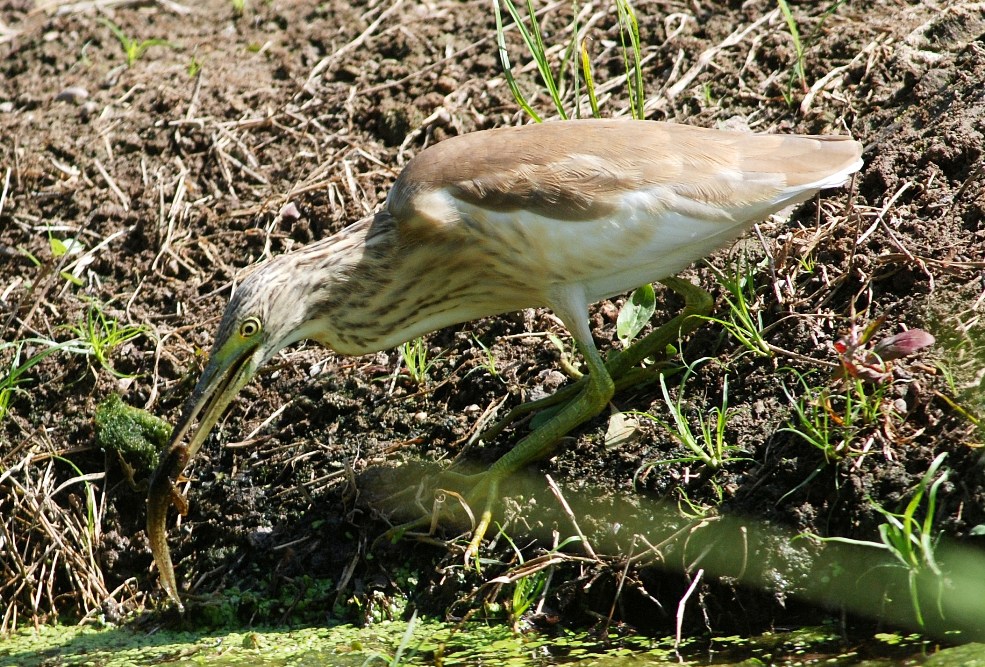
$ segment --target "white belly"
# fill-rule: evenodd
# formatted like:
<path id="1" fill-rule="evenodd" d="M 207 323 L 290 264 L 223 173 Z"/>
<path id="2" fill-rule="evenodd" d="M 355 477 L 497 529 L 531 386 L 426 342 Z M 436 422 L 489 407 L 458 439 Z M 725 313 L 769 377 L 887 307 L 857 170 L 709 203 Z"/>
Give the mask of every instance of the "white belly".
<path id="1" fill-rule="evenodd" d="M 745 218 L 731 221 L 724 215 L 709 219 L 667 210 L 654 210 L 628 203 L 625 207 L 602 219 L 582 221 L 563 221 L 525 212 L 472 212 L 478 226 L 472 242 L 483 246 L 491 237 L 500 248 L 505 244 L 499 237 L 508 235 L 516 237 L 515 244 L 523 244 L 522 251 L 512 250 L 517 266 L 517 275 L 529 285 L 532 292 L 541 294 L 555 285 L 581 284 L 589 301 L 593 302 L 628 291 L 645 283 L 653 282 L 677 273 L 694 261 L 733 241 L 746 227 Z M 500 234 L 488 233 L 490 229 L 500 230 Z"/>

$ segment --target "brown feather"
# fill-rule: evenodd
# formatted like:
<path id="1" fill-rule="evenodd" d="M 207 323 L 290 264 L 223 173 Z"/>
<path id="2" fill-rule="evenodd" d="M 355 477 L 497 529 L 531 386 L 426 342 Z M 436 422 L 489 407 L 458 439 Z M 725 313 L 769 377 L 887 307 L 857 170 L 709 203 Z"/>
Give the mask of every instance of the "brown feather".
<path id="1" fill-rule="evenodd" d="M 498 211 L 524 210 L 558 219 L 579 220 L 604 217 L 623 193 L 664 186 L 675 193 L 711 206 L 760 202 L 787 187 L 808 184 L 844 169 L 860 159 L 861 146 L 848 136 L 812 137 L 797 135 L 770 135 L 713 130 L 669 123 L 620 119 L 598 120 L 593 119 L 504 128 L 454 137 L 429 148 L 407 165 L 395 184 L 388 200 L 389 211 L 399 220 L 415 218 L 415 213 L 429 217 L 428 194 L 442 190 L 465 202 Z"/>

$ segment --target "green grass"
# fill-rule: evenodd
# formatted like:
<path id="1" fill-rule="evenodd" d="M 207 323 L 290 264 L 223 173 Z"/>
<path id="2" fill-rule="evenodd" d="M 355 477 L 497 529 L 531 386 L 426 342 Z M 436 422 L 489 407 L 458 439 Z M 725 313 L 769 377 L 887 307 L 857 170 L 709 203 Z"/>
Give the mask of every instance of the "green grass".
<path id="1" fill-rule="evenodd" d="M 907 571 L 908 591 L 915 618 L 921 627 L 925 626 L 924 615 L 925 603 L 921 595 L 921 589 L 927 588 L 925 582 L 928 578 L 936 582 L 937 591 L 942 591 L 944 586 L 943 573 L 936 556 L 937 547 L 943 531 L 933 526 L 937 515 L 937 496 L 941 486 L 948 480 L 949 470 L 940 470 L 947 453 L 941 453 L 933 461 L 917 485 L 912 496 L 900 512 L 889 511 L 874 501 L 871 501 L 876 510 L 886 519 L 879 527 L 880 542 L 837 537 L 821 537 L 811 534 L 807 536 L 822 542 L 837 542 L 886 551 Z M 938 596 L 938 613 L 943 617 Z"/>
<path id="2" fill-rule="evenodd" d="M 826 462 L 830 463 L 840 460 L 846 456 L 850 450 L 854 434 L 839 427 L 829 407 L 829 391 L 827 387 L 811 385 L 808 381 L 808 376 L 793 369 L 789 369 L 796 377 L 803 391 L 799 396 L 784 384 L 782 388 L 792 405 L 793 413 L 786 427 L 780 429 L 780 432 L 787 432 L 795 435 L 823 453 Z"/>
<path id="3" fill-rule="evenodd" d="M 518 29 L 525 44 L 537 63 L 537 67 L 545 87 L 562 119 L 568 119 L 564 109 L 544 47 L 540 34 L 538 20 L 531 1 L 526 2 L 532 28 L 527 28 L 512 0 L 503 0 L 510 15 Z M 528 102 L 513 74 L 513 69 L 506 45 L 501 5 L 499 0 L 494 0 L 498 51 L 507 83 L 516 102 L 535 122 L 542 122 L 542 118 Z"/>
<path id="4" fill-rule="evenodd" d="M 0 360 L 4 359 L 0 373 L 0 422 L 5 418 L 10 405 L 16 395 L 27 391 L 26 387 L 32 380 L 31 371 L 49 356 L 60 354 L 79 355 L 96 361 L 94 368 L 103 368 L 118 377 L 130 377 L 115 370 L 111 363 L 111 356 L 114 350 L 123 344 L 146 334 L 149 329 L 138 325 L 122 325 L 115 319 L 108 316 L 102 306 L 91 300 L 82 321 L 76 324 L 64 325 L 58 329 L 74 334 L 72 338 L 62 342 L 38 337 L 30 337 L 8 342 L 0 342 Z M 26 350 L 42 348 L 27 355 Z"/>
<path id="5" fill-rule="evenodd" d="M 757 292 L 755 280 L 756 267 L 745 258 L 732 263 L 726 272 L 709 265 L 723 290 L 723 299 L 728 307 L 727 314 L 723 317 L 704 317 L 709 321 L 719 324 L 736 340 L 745 351 L 759 357 L 772 357 L 773 353 L 764 336 L 765 327 L 762 316 L 761 300 Z"/>
<path id="6" fill-rule="evenodd" d="M 491 377 L 499 377 L 495 355 L 492 352 L 489 347 L 484 344 L 477 336 L 473 335 L 473 339 L 475 342 L 481 349 L 483 353 L 480 359 L 481 366 Z"/>
<path id="7" fill-rule="evenodd" d="M 9 343 L 0 342 L 0 355 L 10 350 L 11 358 L 7 363 L 5 371 L 0 377 L 0 423 L 4 419 L 11 403 L 16 394 L 25 391 L 23 386 L 30 381 L 29 371 L 50 355 L 68 348 L 68 344 L 36 338 L 28 338 Z M 29 356 L 25 359 L 23 355 L 25 346 L 42 345 L 46 348 Z"/>
<path id="8" fill-rule="evenodd" d="M 202 68 L 202 64 L 194 55 L 189 62 L 186 68 L 187 73 L 190 78 L 194 78 L 200 73 Z"/>
<path id="9" fill-rule="evenodd" d="M 638 21 L 632 6 L 628 0 L 616 0 L 616 4 L 620 30 L 620 36 L 631 114 L 634 119 L 641 120 L 645 118 L 645 97 L 641 63 L 642 59 L 642 53 Z"/>
<path id="10" fill-rule="evenodd" d="M 550 571 L 545 564 L 551 561 L 550 556 L 562 553 L 567 546 L 581 541 L 581 537 L 573 535 L 561 541 L 554 547 L 538 558 L 536 562 L 526 561 L 521 550 L 501 525 L 497 523 L 498 531 L 497 540 L 500 536 L 509 544 L 515 555 L 515 565 L 507 572 L 491 581 L 502 584 L 513 584 L 505 605 L 509 620 L 515 632 L 520 632 L 523 618 L 545 594 L 546 588 L 550 579 Z"/>
<path id="11" fill-rule="evenodd" d="M 428 360 L 428 350 L 427 345 L 423 337 L 418 337 L 399 346 L 399 353 L 411 379 L 415 384 L 422 385 L 428 381 L 428 373 L 438 358 Z"/>
<path id="12" fill-rule="evenodd" d="M 795 434 L 823 453 L 826 462 L 831 463 L 855 454 L 853 446 L 864 429 L 876 425 L 883 416 L 887 416 L 886 392 L 889 385 L 881 383 L 869 383 L 857 378 L 850 378 L 843 382 L 839 390 L 834 390 L 826 384 L 815 385 L 808 381 L 808 375 L 789 368 L 783 368 L 795 376 L 803 391 L 798 395 L 784 384 L 783 389 L 791 403 L 793 412 L 787 426 L 779 431 Z"/>
<path id="13" fill-rule="evenodd" d="M 132 377 L 114 370 L 109 357 L 114 349 L 147 333 L 148 328 L 138 325 L 125 325 L 107 315 L 102 305 L 94 301 L 90 301 L 84 317 L 78 324 L 63 325 L 62 328 L 75 334 L 75 339 L 87 350 L 86 355 L 94 358 L 100 367 L 119 377 Z"/>
<path id="14" fill-rule="evenodd" d="M 90 299 L 81 322 L 59 326 L 56 330 L 69 332 L 72 336 L 69 340 L 61 341 L 39 337 L 30 337 L 6 342 L 0 340 L 0 422 L 4 419 L 15 396 L 26 391 L 26 386 L 31 380 L 31 371 L 49 356 L 58 354 L 79 355 L 95 359 L 97 365 L 120 377 L 125 377 L 113 369 L 110 358 L 114 349 L 147 333 L 148 329 L 142 326 L 121 324 L 105 312 L 105 307 Z M 84 249 L 84 245 L 76 239 L 55 237 L 49 230 L 48 238 L 51 255 L 55 260 L 62 260 L 68 256 L 80 254 Z M 24 256 L 44 271 L 58 270 L 59 264 L 47 265 L 32 254 L 22 250 Z M 81 280 L 67 271 L 60 271 L 60 277 L 75 286 L 81 285 Z"/>
<path id="15" fill-rule="evenodd" d="M 832 418 L 830 410 L 826 409 L 826 388 L 809 387 L 802 374 L 797 377 L 805 391 L 799 398 L 784 385 L 784 391 L 792 405 L 793 413 L 787 427 L 781 428 L 779 432 L 787 432 L 797 436 L 823 453 L 826 462 L 831 463 L 846 457 L 852 442 L 851 433 L 843 434 Z"/>
<path id="16" fill-rule="evenodd" d="M 100 22 L 104 24 L 109 29 L 119 42 L 124 53 L 125 61 L 127 68 L 132 67 L 144 54 L 150 48 L 156 46 L 164 46 L 172 49 L 177 47 L 166 40 L 157 38 L 142 40 L 133 39 L 126 35 L 118 25 L 107 19 L 101 17 Z"/>
<path id="17" fill-rule="evenodd" d="M 729 443 L 727 435 L 728 424 L 735 412 L 728 405 L 728 379 L 724 381 L 721 402 L 705 413 L 698 412 L 695 418 L 689 419 L 687 405 L 685 401 L 685 390 L 688 380 L 695 372 L 697 364 L 705 360 L 686 366 L 678 386 L 676 399 L 672 398 L 663 373 L 659 380 L 662 395 L 670 420 L 648 413 L 639 414 L 658 423 L 676 440 L 690 450 L 691 455 L 645 463 L 640 470 L 659 465 L 668 465 L 699 462 L 714 471 L 731 461 L 738 460 L 734 455 L 741 448 Z"/>
<path id="18" fill-rule="evenodd" d="M 587 47 L 583 42 L 579 47 L 580 60 L 585 87 L 593 117 L 597 118 L 601 117 L 594 77 L 592 70 L 590 56 Z M 579 99 L 578 90 L 578 85 L 576 80 L 576 100 Z"/>
<path id="19" fill-rule="evenodd" d="M 579 30 L 576 22 L 571 28 L 572 40 L 561 52 L 560 62 L 552 63 L 543 36 L 543 32 L 532 0 L 526 0 L 526 20 L 512 0 L 494 0 L 497 47 L 507 85 L 520 108 L 535 122 L 542 122 L 543 117 L 531 104 L 516 78 L 506 43 L 503 7 L 518 30 L 527 52 L 536 64 L 540 82 L 556 113 L 563 120 L 581 116 L 581 92 L 584 87 L 593 117 L 601 117 L 591 59 L 585 42 L 575 43 Z M 630 112 L 633 118 L 644 119 L 645 94 L 642 69 L 642 42 L 635 12 L 629 0 L 615 0 L 621 48 Z M 571 71 L 570 82 L 565 80 L 567 71 Z M 576 5 L 574 15 L 578 14 Z"/>
<path id="20" fill-rule="evenodd" d="M 0 355 L 10 352 L 10 360 L 4 363 L 5 368 L 0 378 L 0 422 L 4 419 L 14 397 L 19 393 L 26 392 L 25 386 L 32 380 L 30 371 L 48 357 L 60 353 L 87 356 L 92 354 L 91 346 L 84 341 L 78 338 L 62 342 L 41 338 L 30 337 L 8 343 L 0 341 Z M 39 346 L 44 348 L 24 358 L 25 348 Z"/>
<path id="21" fill-rule="evenodd" d="M 792 89 L 795 81 L 799 82 L 802 92 L 807 92 L 808 88 L 806 80 L 804 48 L 800 36 L 799 30 L 790 8 L 786 0 L 777 0 L 778 5 L 783 15 L 790 33 L 796 56 L 795 62 L 791 72 L 790 84 L 784 94 L 787 104 L 791 105 L 793 100 Z"/>
<path id="22" fill-rule="evenodd" d="M 807 81 L 806 66 L 806 51 L 809 45 L 813 43 L 821 33 L 825 20 L 848 0 L 836 0 L 821 14 L 816 26 L 807 39 L 803 38 L 793 13 L 787 0 L 777 0 L 777 4 L 785 20 L 795 53 L 795 59 L 791 70 L 788 84 L 782 94 L 788 106 L 792 106 L 794 102 L 794 88 L 798 86 L 802 94 L 809 93 L 810 87 Z"/>

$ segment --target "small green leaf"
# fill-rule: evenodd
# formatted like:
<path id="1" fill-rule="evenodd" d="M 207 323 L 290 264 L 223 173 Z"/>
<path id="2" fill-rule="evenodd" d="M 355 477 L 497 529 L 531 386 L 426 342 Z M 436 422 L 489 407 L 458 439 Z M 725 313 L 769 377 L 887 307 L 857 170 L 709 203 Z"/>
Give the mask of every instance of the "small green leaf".
<path id="1" fill-rule="evenodd" d="M 57 238 L 52 236 L 49 240 L 52 253 L 55 257 L 60 257 L 64 255 L 68 252 L 68 246 L 64 242 Z"/>
<path id="2" fill-rule="evenodd" d="M 59 272 L 63 279 L 77 286 L 81 286 L 84 285 L 84 281 L 81 279 L 66 271 Z"/>
<path id="3" fill-rule="evenodd" d="M 647 284 L 634 291 L 619 313 L 617 320 L 617 335 L 624 347 L 628 347 L 630 343 L 642 329 L 652 316 L 655 310 L 655 293 L 652 285 Z"/>

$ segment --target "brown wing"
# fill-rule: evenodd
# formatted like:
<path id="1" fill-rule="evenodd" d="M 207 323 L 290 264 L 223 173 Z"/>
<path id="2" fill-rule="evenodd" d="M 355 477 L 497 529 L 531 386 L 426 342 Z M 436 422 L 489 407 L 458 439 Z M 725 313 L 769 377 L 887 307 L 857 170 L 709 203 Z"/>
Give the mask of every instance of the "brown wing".
<path id="1" fill-rule="evenodd" d="M 389 210 L 398 221 L 431 217 L 428 207 L 437 191 L 474 205 L 497 211 L 525 210 L 571 221 L 602 218 L 628 192 L 664 187 L 674 195 L 712 206 L 739 206 L 769 200 L 788 189 L 807 186 L 842 172 L 850 173 L 860 166 L 861 145 L 847 137 L 814 137 L 727 132 L 667 123 L 614 119 L 570 121 L 504 128 L 458 136 L 431 147 L 412 160 L 399 177 L 388 199 Z"/>

